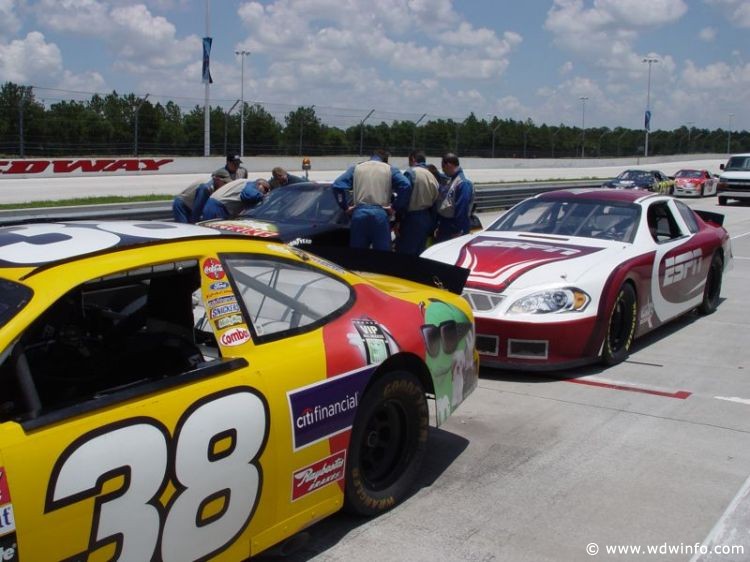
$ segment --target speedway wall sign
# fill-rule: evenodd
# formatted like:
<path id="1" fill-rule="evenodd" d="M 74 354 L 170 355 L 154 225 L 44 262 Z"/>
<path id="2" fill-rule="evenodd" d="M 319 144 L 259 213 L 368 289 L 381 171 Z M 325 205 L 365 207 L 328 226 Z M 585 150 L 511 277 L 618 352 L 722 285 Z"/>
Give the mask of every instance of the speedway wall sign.
<path id="1" fill-rule="evenodd" d="M 163 167 L 175 161 L 171 159 L 148 159 L 130 158 L 120 159 L 112 158 L 110 159 L 60 159 L 50 160 L 46 159 L 30 160 L 0 160 L 0 174 L 7 175 L 41 175 L 45 176 L 70 174 L 71 175 L 109 175 L 115 173 L 149 172 L 153 173 L 164 172 Z"/>

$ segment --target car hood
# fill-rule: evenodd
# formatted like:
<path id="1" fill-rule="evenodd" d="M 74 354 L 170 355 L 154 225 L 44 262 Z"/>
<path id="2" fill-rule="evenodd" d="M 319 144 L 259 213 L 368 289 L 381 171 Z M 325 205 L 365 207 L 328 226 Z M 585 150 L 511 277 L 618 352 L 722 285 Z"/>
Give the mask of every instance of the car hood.
<path id="1" fill-rule="evenodd" d="M 496 292 L 502 292 L 512 285 L 515 290 L 535 286 L 540 286 L 562 281 L 575 282 L 593 268 L 602 268 L 603 264 L 620 262 L 622 249 L 631 245 L 626 243 L 575 237 L 536 236 L 527 233 L 509 232 L 484 232 L 431 247 L 423 256 L 464 267 L 472 270 L 465 287 Z"/>
<path id="2" fill-rule="evenodd" d="M 272 222 L 255 219 L 238 219 L 236 220 L 223 220 L 207 222 L 202 225 L 224 231 L 233 232 L 246 235 L 280 240 L 284 242 L 289 242 L 334 230 L 339 227 L 328 223 L 322 223 L 306 222 L 302 223 L 288 222 Z"/>

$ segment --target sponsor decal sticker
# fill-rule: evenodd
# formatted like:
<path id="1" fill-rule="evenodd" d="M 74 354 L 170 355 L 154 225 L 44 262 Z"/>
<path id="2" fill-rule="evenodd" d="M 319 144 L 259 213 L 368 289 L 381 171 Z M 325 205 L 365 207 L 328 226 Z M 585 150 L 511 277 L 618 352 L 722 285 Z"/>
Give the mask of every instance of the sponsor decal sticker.
<path id="1" fill-rule="evenodd" d="M 207 258 L 203 263 L 203 271 L 206 276 L 212 279 L 217 280 L 223 279 L 225 277 L 225 273 L 221 264 L 219 261 L 213 258 Z"/>
<path id="2" fill-rule="evenodd" d="M 229 330 L 220 336 L 220 343 L 224 346 L 236 346 L 244 343 L 250 339 L 250 333 L 245 327 L 240 327 Z"/>
<path id="3" fill-rule="evenodd" d="M 327 485 L 344 479 L 345 475 L 345 465 L 346 451 L 342 450 L 310 465 L 294 472 L 292 479 L 292 502 Z"/>
<path id="4" fill-rule="evenodd" d="M 0 505 L 8 503 L 11 501 L 6 473 L 4 467 L 0 467 Z"/>
<path id="5" fill-rule="evenodd" d="M 210 310 L 210 318 L 213 319 L 230 314 L 239 313 L 240 309 L 239 305 L 235 303 L 236 304 L 231 304 L 220 306 Z"/>
<path id="6" fill-rule="evenodd" d="M 216 321 L 216 326 L 218 330 L 223 329 L 235 325 L 243 323 L 243 319 L 241 315 L 236 314 L 221 318 Z"/>
<path id="7" fill-rule="evenodd" d="M 287 393 L 292 420 L 294 449 L 297 450 L 349 429 L 352 425 L 362 393 L 375 367 L 368 367 L 299 389 Z"/>
<path id="8" fill-rule="evenodd" d="M 215 229 L 244 235 L 268 238 L 276 238 L 278 230 L 275 225 L 268 223 L 246 220 L 233 222 L 229 221 L 217 222 L 206 225 Z"/>
<path id="9" fill-rule="evenodd" d="M 224 290 L 229 289 L 230 286 L 228 282 L 224 281 L 216 281 L 218 282 L 211 283 L 209 287 L 210 291 L 220 291 Z"/>
<path id="10" fill-rule="evenodd" d="M 701 271 L 701 266 L 702 250 L 699 248 L 692 251 L 687 252 L 671 257 L 665 258 L 665 269 L 663 285 L 665 287 L 686 279 L 688 277 L 698 275 Z"/>
<path id="11" fill-rule="evenodd" d="M 0 560 L 7 562 L 18 562 L 19 558 L 17 544 L 16 535 L 14 532 L 13 534 L 0 538 Z"/>
<path id="12" fill-rule="evenodd" d="M 207 306 L 211 308 L 218 306 L 237 302 L 235 297 L 232 295 L 227 296 L 223 296 L 211 299 L 207 301 Z"/>

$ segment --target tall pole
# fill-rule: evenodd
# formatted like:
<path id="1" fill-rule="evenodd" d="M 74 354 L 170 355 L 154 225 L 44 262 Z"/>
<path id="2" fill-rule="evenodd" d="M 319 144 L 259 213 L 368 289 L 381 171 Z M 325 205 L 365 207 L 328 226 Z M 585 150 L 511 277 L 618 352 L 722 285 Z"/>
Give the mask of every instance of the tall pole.
<path id="1" fill-rule="evenodd" d="M 19 101 L 19 152 L 20 158 L 25 158 L 24 123 L 24 112 L 26 103 L 26 90 L 22 88 L 22 92 Z"/>
<path id="2" fill-rule="evenodd" d="M 299 143 L 299 147 L 298 152 L 300 156 L 302 155 L 303 133 L 304 124 L 305 120 L 304 107 L 300 111 L 300 128 Z M 311 111 L 314 111 L 315 105 L 314 103 L 310 108 Z"/>
<path id="3" fill-rule="evenodd" d="M 658 59 L 646 57 L 641 61 L 648 64 L 648 74 L 647 97 L 645 120 L 645 140 L 644 157 L 648 156 L 649 141 L 650 121 L 651 116 L 650 107 L 650 98 L 651 76 L 651 68 L 653 63 L 658 62 Z"/>
<path id="4" fill-rule="evenodd" d="M 496 132 L 500 126 L 502 122 L 498 122 L 497 124 L 492 130 L 491 135 L 492 133 L 491 148 L 491 157 L 495 159 L 495 144 Z M 494 122 L 497 118 L 494 114 L 493 117 L 492 121 Z M 492 114 L 487 114 L 490 115 Z"/>
<path id="5" fill-rule="evenodd" d="M 210 87 L 210 80 L 204 77 L 205 87 L 204 116 L 204 156 L 210 156 L 210 109 L 209 105 Z M 209 0 L 206 0 L 205 9 L 205 14 L 206 30 L 205 37 L 209 39 L 210 31 L 210 17 Z"/>
<path id="6" fill-rule="evenodd" d="M 416 136 L 417 128 L 419 124 L 424 118 L 427 114 L 425 113 L 418 119 L 414 126 L 413 134 L 412 149 L 413 150 L 415 149 L 416 143 Z"/>
<path id="7" fill-rule="evenodd" d="M 229 110 L 225 112 L 224 133 L 224 141 L 223 150 L 224 154 L 227 154 L 228 150 L 227 149 L 227 141 L 228 123 L 228 119 L 230 114 L 240 101 L 241 100 L 236 100 Z"/>
<path id="8" fill-rule="evenodd" d="M 365 117 L 360 123 L 360 140 L 359 155 L 361 156 L 363 153 L 363 136 L 364 124 L 367 119 L 374 113 L 375 109 L 372 109 Z"/>
<path id="9" fill-rule="evenodd" d="M 585 158 L 585 103 L 589 98 L 585 96 L 582 96 L 579 98 L 582 103 L 582 137 L 581 154 L 581 158 Z"/>
<path id="10" fill-rule="evenodd" d="M 727 134 L 727 154 L 730 155 L 731 153 L 731 135 L 732 123 L 732 119 L 734 115 L 733 113 L 729 113 L 729 124 Z"/>
<path id="11" fill-rule="evenodd" d="M 240 157 L 244 158 L 244 83 L 244 65 L 245 57 L 250 55 L 251 51 L 242 50 L 234 52 L 241 57 L 241 96 L 240 101 L 241 105 L 240 126 Z"/>
<path id="12" fill-rule="evenodd" d="M 687 153 L 690 153 L 690 143 L 691 137 L 692 125 L 695 123 L 691 121 L 692 122 L 687 122 L 688 127 L 687 146 Z"/>
<path id="13" fill-rule="evenodd" d="M 138 102 L 135 109 L 135 116 L 134 139 L 134 154 L 137 158 L 138 154 L 138 137 L 139 111 L 144 102 L 146 101 L 150 94 L 146 92 L 146 95 L 141 99 Z"/>

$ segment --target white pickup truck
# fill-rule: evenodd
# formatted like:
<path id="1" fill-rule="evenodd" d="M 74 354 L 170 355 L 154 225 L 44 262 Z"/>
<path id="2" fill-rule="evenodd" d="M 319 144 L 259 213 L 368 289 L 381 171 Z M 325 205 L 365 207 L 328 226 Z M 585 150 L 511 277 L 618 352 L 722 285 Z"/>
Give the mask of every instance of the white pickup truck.
<path id="1" fill-rule="evenodd" d="M 722 171 L 719 180 L 717 188 L 718 201 L 719 205 L 726 205 L 729 199 L 746 200 L 750 201 L 750 153 L 737 154 L 730 157 L 726 165 L 722 164 L 720 167 Z"/>

